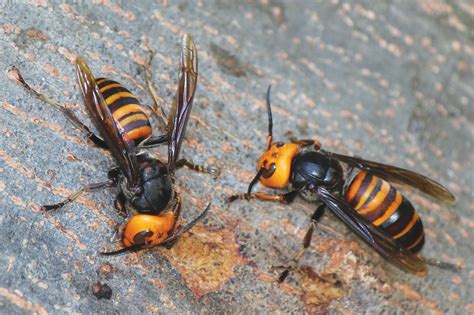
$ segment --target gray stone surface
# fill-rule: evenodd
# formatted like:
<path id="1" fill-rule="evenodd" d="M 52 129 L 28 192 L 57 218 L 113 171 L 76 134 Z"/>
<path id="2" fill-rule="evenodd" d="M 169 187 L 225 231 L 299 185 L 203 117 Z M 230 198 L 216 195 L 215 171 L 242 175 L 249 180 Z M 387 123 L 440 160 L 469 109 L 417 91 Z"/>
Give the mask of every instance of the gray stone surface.
<path id="1" fill-rule="evenodd" d="M 473 123 L 474 2 L 470 1 L 314 1 L 142 1 L 130 2 L 110 0 L 60 2 L 53 0 L 7 1 L 0 3 L 0 238 L 0 313 L 138 313 L 327 312 L 334 313 L 463 313 L 474 312 Z M 71 107 L 88 122 L 75 81 L 73 56 L 84 55 L 96 75 L 105 75 L 126 85 L 147 105 L 152 101 L 146 93 L 141 66 L 146 40 L 158 55 L 153 64 L 154 80 L 164 104 L 170 104 L 175 90 L 178 44 L 182 32 L 192 33 L 200 53 L 200 80 L 182 156 L 221 167 L 223 175 L 217 180 L 185 170 L 179 172 L 178 180 L 184 200 L 184 220 L 196 215 L 209 199 L 214 204 L 208 218 L 180 240 L 172 250 L 158 249 L 112 258 L 100 257 L 97 252 L 119 246 L 111 239 L 115 224 L 121 220 L 113 208 L 114 190 L 90 194 L 58 212 L 45 215 L 38 210 L 41 204 L 56 202 L 86 183 L 102 181 L 113 162 L 108 152 L 90 146 L 59 112 L 36 100 L 6 77 L 6 69 L 15 64 L 32 84 L 55 99 Z M 426 227 L 427 242 L 422 255 L 460 263 L 464 268 L 458 273 L 432 268 L 426 278 L 407 274 L 384 261 L 330 214 L 325 217 L 302 264 L 313 267 L 293 274 L 283 286 L 273 283 L 272 265 L 282 264 L 298 249 L 314 206 L 300 200 L 289 206 L 253 202 L 225 205 L 225 195 L 244 190 L 253 175 L 256 161 L 264 145 L 266 128 L 263 97 L 268 83 L 272 81 L 276 137 L 282 139 L 289 128 L 302 138 L 318 137 L 326 149 L 355 154 L 413 169 L 445 183 L 459 198 L 455 206 L 441 204 L 408 188 L 403 190 L 417 207 Z M 92 283 L 103 281 L 113 289 L 111 300 L 97 300 L 92 294 Z M 167 156 L 164 148 L 154 151 L 162 157 Z M 325 281 L 313 275 L 317 271 Z"/>

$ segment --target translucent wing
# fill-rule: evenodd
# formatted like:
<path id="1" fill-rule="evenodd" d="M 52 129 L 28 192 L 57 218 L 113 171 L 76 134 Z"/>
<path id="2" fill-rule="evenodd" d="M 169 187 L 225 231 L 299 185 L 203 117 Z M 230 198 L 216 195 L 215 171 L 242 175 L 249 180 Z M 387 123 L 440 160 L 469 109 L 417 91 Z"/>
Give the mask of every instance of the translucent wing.
<path id="1" fill-rule="evenodd" d="M 172 113 L 169 118 L 168 124 L 169 128 L 168 132 L 169 136 L 168 149 L 168 169 L 174 171 L 181 147 L 181 144 L 185 134 L 187 123 L 189 119 L 191 109 L 196 88 L 198 75 L 198 59 L 196 47 L 190 35 L 186 34 L 183 36 L 180 56 L 179 77 L 178 88 Z"/>
<path id="2" fill-rule="evenodd" d="M 453 204 L 456 202 L 456 197 L 446 188 L 439 183 L 423 175 L 401 168 L 376 162 L 370 161 L 355 157 L 329 152 L 327 152 L 328 155 L 340 161 L 352 166 L 365 170 L 386 180 L 409 185 L 437 199 Z"/>
<path id="3" fill-rule="evenodd" d="M 113 156 L 118 165 L 127 178 L 130 185 L 137 184 L 138 181 L 136 155 L 136 150 L 134 142 L 128 138 L 125 132 L 118 126 L 113 118 L 112 114 L 99 90 L 94 77 L 91 71 L 83 58 L 79 57 L 76 60 L 76 70 L 79 83 L 82 92 L 86 107 L 92 120 Z"/>
<path id="4" fill-rule="evenodd" d="M 386 259 L 392 263 L 407 271 L 417 274 L 422 274 L 426 273 L 426 264 L 424 258 L 417 255 L 404 248 L 401 244 L 384 231 L 379 228 L 362 216 L 347 203 L 343 200 L 333 195 L 324 188 L 320 187 L 314 190 L 316 194 L 336 216 L 348 226 L 360 237 Z"/>

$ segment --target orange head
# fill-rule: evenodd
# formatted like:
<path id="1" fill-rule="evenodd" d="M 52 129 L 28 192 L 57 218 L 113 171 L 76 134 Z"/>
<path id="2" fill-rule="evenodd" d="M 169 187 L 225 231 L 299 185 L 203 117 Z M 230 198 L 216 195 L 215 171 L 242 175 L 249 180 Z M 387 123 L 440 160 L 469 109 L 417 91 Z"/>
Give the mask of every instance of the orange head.
<path id="1" fill-rule="evenodd" d="M 288 185 L 290 177 L 292 160 L 299 150 L 299 145 L 291 143 L 286 143 L 278 142 L 271 145 L 267 151 L 262 154 L 258 162 L 258 166 L 257 170 L 263 170 L 259 179 L 262 184 L 267 187 L 278 189 L 284 188 Z"/>
<path id="2" fill-rule="evenodd" d="M 280 142 L 272 143 L 273 139 L 273 122 L 270 101 L 271 84 L 268 88 L 266 96 L 266 100 L 268 119 L 268 134 L 266 144 L 266 151 L 261 156 L 258 163 L 257 173 L 251 182 L 248 187 L 247 194 L 250 197 L 251 192 L 254 185 L 259 180 L 264 186 L 277 189 L 285 188 L 289 184 L 291 173 L 291 166 L 293 159 L 299 152 L 300 145 L 291 143 L 284 143 Z"/>
<path id="3" fill-rule="evenodd" d="M 141 248 L 149 248 L 161 244 L 169 237 L 170 237 L 174 229 L 176 221 L 176 215 L 172 212 L 168 212 L 162 215 L 158 215 L 136 214 L 129 220 L 124 230 L 123 239 L 122 241 L 125 248 L 133 246 L 138 246 Z"/>

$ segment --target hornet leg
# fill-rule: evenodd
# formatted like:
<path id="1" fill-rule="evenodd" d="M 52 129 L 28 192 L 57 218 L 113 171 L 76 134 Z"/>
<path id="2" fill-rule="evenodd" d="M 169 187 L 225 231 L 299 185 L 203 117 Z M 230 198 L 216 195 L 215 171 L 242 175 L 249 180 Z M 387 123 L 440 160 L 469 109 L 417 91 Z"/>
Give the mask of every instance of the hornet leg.
<path id="1" fill-rule="evenodd" d="M 154 102 L 153 106 L 149 106 L 155 116 L 163 125 L 167 126 L 167 116 L 163 109 L 159 104 L 159 98 L 157 93 L 154 87 L 152 82 L 151 65 L 154 55 L 153 51 L 148 47 L 148 59 L 144 67 L 144 71 L 147 88 Z"/>
<path id="2" fill-rule="evenodd" d="M 151 111 L 156 118 L 165 126 L 167 126 L 167 118 L 166 114 L 163 109 L 159 104 L 159 98 L 157 93 L 154 87 L 152 82 L 151 63 L 153 59 L 154 54 L 152 50 L 148 47 L 148 58 L 146 63 L 144 66 L 144 70 L 146 85 L 154 103 L 153 106 L 148 106 Z M 166 143 L 168 140 L 168 134 L 158 136 L 154 136 L 146 140 L 140 144 L 140 147 L 145 148 L 153 147 L 162 144 Z"/>
<path id="3" fill-rule="evenodd" d="M 70 203 L 76 199 L 82 194 L 86 192 L 88 192 L 97 191 L 102 189 L 116 186 L 116 184 L 112 181 L 105 181 L 107 182 L 102 182 L 98 183 L 90 184 L 77 191 L 71 195 L 63 201 L 59 203 L 51 205 L 43 205 L 40 210 L 47 211 L 56 210 L 61 208 Z"/>
<path id="4" fill-rule="evenodd" d="M 186 159 L 179 159 L 176 163 L 176 168 L 180 168 L 184 166 L 188 168 L 197 172 L 206 173 L 211 175 L 215 178 L 219 177 L 220 171 L 221 170 L 214 168 L 201 165 L 195 164 L 193 162 Z"/>
<path id="5" fill-rule="evenodd" d="M 69 109 L 62 105 L 45 95 L 35 90 L 26 82 L 17 68 L 14 67 L 10 70 L 14 76 L 15 74 L 15 78 L 18 83 L 29 92 L 42 101 L 53 106 L 61 111 L 72 124 L 82 132 L 86 135 L 86 137 L 90 140 L 97 146 L 102 148 L 107 149 L 107 145 L 103 139 L 93 133 L 87 126 L 83 124 L 75 114 Z"/>
<path id="6" fill-rule="evenodd" d="M 313 214 L 311 218 L 311 222 L 305 235 L 303 241 L 302 247 L 297 254 L 293 256 L 291 265 L 283 268 L 285 268 L 280 274 L 278 278 L 278 283 L 282 283 L 286 279 L 290 272 L 290 270 L 296 268 L 296 265 L 304 254 L 306 250 L 310 246 L 314 230 L 318 222 L 324 214 L 326 205 L 322 203 L 316 210 Z"/>
<path id="7" fill-rule="evenodd" d="M 246 193 L 241 193 L 233 195 L 226 198 L 227 202 L 232 202 L 236 200 L 244 200 L 257 199 L 261 201 L 279 202 L 284 204 L 288 204 L 292 202 L 296 197 L 298 193 L 297 191 L 291 191 L 286 193 L 280 194 L 269 194 L 261 192 L 253 193 L 249 195 Z"/>
<path id="8" fill-rule="evenodd" d="M 288 131 L 286 134 L 286 135 L 292 143 L 297 144 L 304 147 L 313 146 L 313 148 L 317 151 L 321 148 L 321 144 L 319 140 L 315 139 L 297 139 L 294 135 L 292 131 Z"/>

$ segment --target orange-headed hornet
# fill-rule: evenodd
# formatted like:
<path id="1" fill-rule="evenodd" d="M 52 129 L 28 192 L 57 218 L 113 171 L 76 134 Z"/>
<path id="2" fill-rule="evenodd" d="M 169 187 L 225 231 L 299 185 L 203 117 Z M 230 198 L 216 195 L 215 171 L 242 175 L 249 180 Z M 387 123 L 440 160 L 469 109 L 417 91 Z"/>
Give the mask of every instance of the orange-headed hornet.
<path id="1" fill-rule="evenodd" d="M 329 209 L 353 231 L 386 259 L 405 270 L 417 274 L 426 274 L 426 263 L 448 268 L 457 267 L 447 263 L 431 260 L 417 255 L 424 243 L 424 234 L 422 221 L 409 200 L 404 197 L 389 181 L 410 185 L 431 196 L 448 203 L 455 203 L 455 196 L 440 184 L 429 178 L 408 170 L 363 159 L 322 150 L 318 140 L 299 140 L 291 137 L 291 143 L 273 142 L 272 130 L 273 126 L 270 99 L 271 86 L 268 87 L 266 98 L 269 125 L 265 152 L 261 155 L 257 165 L 257 173 L 249 185 L 247 193 L 233 195 L 228 198 L 229 202 L 239 199 L 249 199 L 254 198 L 264 201 L 275 201 L 283 203 L 291 203 L 298 194 L 306 200 L 319 204 L 311 218 L 311 222 L 303 241 L 303 248 L 292 258 L 295 265 L 310 245 L 313 232 L 325 209 Z M 288 190 L 280 194 L 252 193 L 252 188 L 259 180 L 262 185 L 271 188 Z M 291 265 L 280 274 L 278 281 L 282 282 L 288 276 Z M 345 179 L 341 162 L 349 166 L 347 179 Z"/>
<path id="2" fill-rule="evenodd" d="M 95 134 L 75 116 L 72 111 L 32 89 L 25 81 L 17 70 L 17 80 L 26 89 L 40 99 L 60 109 L 72 123 L 82 131 L 98 146 L 109 150 L 118 166 L 109 171 L 109 180 L 103 182 L 87 185 L 61 202 L 53 205 L 46 205 L 41 208 L 46 211 L 56 210 L 75 200 L 81 193 L 99 190 L 108 187 L 119 187 L 120 191 L 116 200 L 116 207 L 122 211 L 134 211 L 124 228 L 122 242 L 124 247 L 116 251 L 103 253 L 109 255 L 170 243 L 204 217 L 209 209 L 210 205 L 193 220 L 181 228 L 177 228 L 176 224 L 180 216 L 182 200 L 175 190 L 175 169 L 186 165 L 195 170 L 216 174 L 216 170 L 195 165 L 184 159 L 178 159 L 181 145 L 189 118 L 198 79 L 198 59 L 196 47 L 190 35 L 185 34 L 182 40 L 178 87 L 172 113 L 168 119 L 167 134 L 152 137 L 152 129 L 148 117 L 135 96 L 121 84 L 105 78 L 95 78 L 83 58 L 76 58 L 76 70 L 79 84 L 88 113 L 100 136 Z M 166 164 L 140 148 L 157 145 L 168 142 L 168 160 Z M 150 89 L 151 81 L 149 76 L 145 78 Z M 152 92 L 156 105 L 157 100 Z"/>

